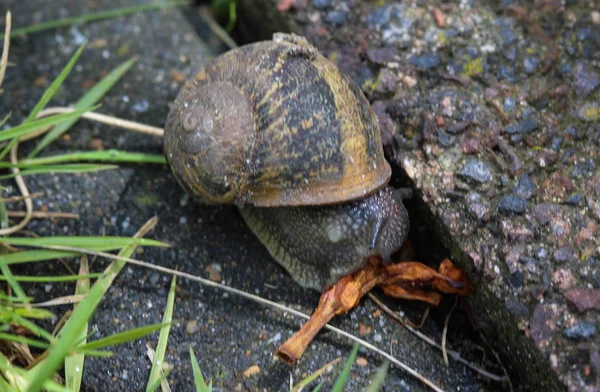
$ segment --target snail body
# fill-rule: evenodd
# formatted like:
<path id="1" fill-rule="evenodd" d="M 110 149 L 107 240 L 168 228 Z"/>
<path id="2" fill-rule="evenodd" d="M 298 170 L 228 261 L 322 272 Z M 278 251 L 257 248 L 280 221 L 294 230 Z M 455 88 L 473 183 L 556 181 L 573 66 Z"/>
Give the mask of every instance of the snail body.
<path id="1" fill-rule="evenodd" d="M 369 256 L 379 255 L 386 259 L 403 244 L 408 232 L 408 215 L 401 200 L 407 193 L 387 186 L 391 173 L 390 166 L 385 160 L 376 116 L 360 89 L 303 38 L 293 35 L 275 34 L 274 39 L 240 47 L 218 57 L 184 85 L 172 106 L 165 127 L 164 149 L 167 160 L 180 185 L 199 200 L 209 204 L 236 204 L 248 225 L 278 262 L 289 271 L 296 282 L 305 287 L 323 290 L 339 278 L 364 266 Z"/>

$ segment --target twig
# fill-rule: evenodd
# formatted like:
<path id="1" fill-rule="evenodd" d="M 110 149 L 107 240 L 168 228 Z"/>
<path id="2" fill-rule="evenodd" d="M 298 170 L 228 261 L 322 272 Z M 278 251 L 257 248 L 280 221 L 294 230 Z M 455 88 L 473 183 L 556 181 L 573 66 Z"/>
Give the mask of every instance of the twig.
<path id="1" fill-rule="evenodd" d="M 80 219 L 80 215 L 75 213 L 51 212 L 35 211 L 31 213 L 32 218 L 41 219 L 52 219 L 56 218 L 73 219 Z M 10 211 L 6 214 L 10 217 L 22 217 L 27 215 L 27 212 L 21 211 Z"/>
<path id="2" fill-rule="evenodd" d="M 236 43 L 230 36 L 225 29 L 224 29 L 215 21 L 207 7 L 204 6 L 199 8 L 199 14 L 201 18 L 213 33 L 227 45 L 231 50 L 239 46 Z"/>
<path id="3" fill-rule="evenodd" d="M 12 306 L 17 307 L 47 307 L 56 306 L 81 302 L 87 295 L 69 295 L 67 296 L 59 297 L 54 299 L 42 302 L 36 303 L 31 303 L 19 305 L 20 304 L 12 304 Z"/>
<path id="4" fill-rule="evenodd" d="M 0 59 L 0 86 L 1 86 L 4 78 L 6 69 L 8 64 L 8 56 L 10 44 L 10 40 L 11 22 L 12 19 L 10 10 L 6 12 L 6 21 L 4 41 L 3 50 L 2 55 Z"/>
<path id="5" fill-rule="evenodd" d="M 481 331 L 479 331 L 479 335 L 485 344 L 489 346 L 492 353 L 496 359 L 496 360 L 502 369 L 505 375 L 507 383 L 508 383 L 510 392 L 513 392 L 513 386 L 507 371 L 495 350 L 490 346 L 485 337 Z"/>
<path id="6" fill-rule="evenodd" d="M 31 221 L 33 213 L 33 204 L 30 195 L 29 191 L 21 175 L 19 175 L 20 169 L 16 167 L 10 168 L 15 175 L 16 173 L 15 181 L 20 192 L 24 200 L 26 208 L 26 215 L 23 220 L 19 223 L 13 226 L 0 230 L 0 236 L 3 236 L 11 234 L 20 230 L 23 228 Z M 10 159 L 12 164 L 16 165 L 18 160 L 17 159 L 17 151 L 19 143 L 15 143 L 10 153 Z"/>
<path id="7" fill-rule="evenodd" d="M 121 261 L 173 275 L 201 283 L 206 286 L 219 289 L 242 297 L 253 301 L 294 315 L 308 320 L 310 316 L 306 314 L 278 303 L 247 292 L 184 272 L 156 265 L 143 261 L 111 254 L 109 253 L 74 247 L 53 245 L 35 246 L 44 249 L 62 250 L 98 256 Z M 420 374 L 388 353 L 365 341 L 349 333 L 328 324 L 323 327 L 349 339 L 382 356 L 426 385 L 436 392 L 444 392 L 444 391 Z"/>
<path id="8" fill-rule="evenodd" d="M 424 312 L 422 316 L 421 321 L 417 328 L 418 329 L 422 328 L 426 321 L 429 315 L 431 307 L 432 306 L 428 305 Z"/>
<path id="9" fill-rule="evenodd" d="M 446 347 L 447 337 L 447 332 L 450 318 L 458 302 L 458 298 L 456 297 L 454 303 L 447 316 L 445 320 L 444 327 L 442 335 L 442 351 L 444 362 L 448 368 L 449 364 Z"/>
<path id="10" fill-rule="evenodd" d="M 86 112 L 81 115 L 82 118 L 99 122 L 108 125 L 154 136 L 161 137 L 164 135 L 164 130 L 161 128 L 119 118 L 94 112 Z M 56 114 L 70 113 L 76 110 L 76 109 L 69 107 L 52 107 L 42 110 L 35 118 L 41 118 Z M 19 141 L 29 140 L 39 136 L 47 132 L 47 131 L 53 127 L 51 126 L 40 129 L 39 131 L 27 134 L 26 137 L 19 138 Z"/>
<path id="11" fill-rule="evenodd" d="M 21 196 L 11 196 L 13 197 L 1 198 L 0 197 L 0 202 L 9 203 L 13 202 L 22 201 L 26 199 L 27 197 Z M 38 197 L 43 195 L 43 192 L 38 192 L 31 194 L 28 196 L 29 198 L 33 198 Z"/>
<path id="12" fill-rule="evenodd" d="M 369 292 L 368 296 L 372 300 L 387 314 L 406 328 L 427 343 L 441 350 L 441 345 L 436 342 L 435 341 L 409 325 L 400 317 L 386 305 L 373 294 Z M 496 381 L 503 382 L 508 380 L 508 377 L 500 376 L 483 369 L 477 365 L 462 358 L 458 352 L 451 350 L 447 350 L 447 353 L 455 360 L 464 364 L 473 370 L 490 379 Z"/>

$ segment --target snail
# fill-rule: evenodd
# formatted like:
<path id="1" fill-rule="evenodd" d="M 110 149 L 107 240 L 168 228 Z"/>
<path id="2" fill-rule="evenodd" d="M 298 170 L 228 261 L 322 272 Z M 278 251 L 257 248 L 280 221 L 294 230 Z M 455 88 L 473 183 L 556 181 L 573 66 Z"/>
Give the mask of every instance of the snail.
<path id="1" fill-rule="evenodd" d="M 403 245 L 409 232 L 409 217 L 402 200 L 412 194 L 409 188 L 396 189 L 389 186 L 391 167 L 385 159 L 376 115 L 360 88 L 302 37 L 290 34 L 275 33 L 272 40 L 245 45 L 220 55 L 184 84 L 169 112 L 165 127 L 164 154 L 180 186 L 204 204 L 236 204 L 246 223 L 278 263 L 303 287 L 326 292 L 343 280 L 368 269 L 370 285 L 380 284 L 391 275 L 384 265 L 369 267 L 369 260 L 376 258 L 389 264 L 391 255 Z M 447 292 L 464 292 L 467 284 L 449 277 L 452 273 L 444 274 L 410 264 L 416 271 L 395 273 L 406 281 L 424 281 L 414 278 L 413 272 L 428 271 L 427 283 L 438 282 L 436 288 L 445 287 Z M 285 354 L 284 358 L 293 363 L 297 354 Z M 396 285 L 396 289 L 411 297 L 410 292 Z M 361 277 L 360 287 L 369 287 Z"/>

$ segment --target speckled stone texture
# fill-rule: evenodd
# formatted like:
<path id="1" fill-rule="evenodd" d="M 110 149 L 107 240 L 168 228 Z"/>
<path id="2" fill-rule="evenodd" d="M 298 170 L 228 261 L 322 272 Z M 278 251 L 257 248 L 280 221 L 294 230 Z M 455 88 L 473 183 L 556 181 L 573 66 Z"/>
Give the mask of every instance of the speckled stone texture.
<path id="1" fill-rule="evenodd" d="M 473 314 L 479 326 L 504 359 L 515 384 L 537 390 L 597 391 L 600 386 L 599 360 L 600 336 L 597 332 L 600 321 L 600 240 L 598 228 L 600 221 L 600 111 L 600 10 L 596 1 L 556 1 L 364 2 L 353 0 L 297 0 L 296 6 L 277 14 L 280 23 L 286 23 L 292 31 L 304 35 L 359 83 L 379 114 L 379 122 L 399 172 L 412 180 L 420 202 L 418 216 L 447 248 L 454 259 L 468 269 L 478 289 L 471 299 Z M 274 7 L 277 1 L 259 1 L 263 8 Z M 250 11 L 260 6 L 244 2 Z"/>
<path id="2" fill-rule="evenodd" d="M 33 221 L 27 229 L 41 235 L 130 235 L 155 214 L 160 223 L 149 236 L 172 244 L 171 249 L 145 249 L 134 254 L 139 259 L 211 278 L 285 304 L 308 313 L 317 305 L 319 293 L 301 289 L 269 256 L 233 208 L 205 208 L 193 202 L 182 191 L 166 167 L 126 165 L 118 170 L 93 174 L 27 177 L 31 192 L 44 191 L 44 196 L 34 201 L 36 209 L 80 213 L 81 220 Z M 52 30 L 12 40 L 9 68 L 0 99 L 0 113 L 13 112 L 6 126 L 19 124 L 85 38 L 89 45 L 51 106 L 72 104 L 100 77 L 134 55 L 139 61 L 107 95 L 100 112 L 163 127 L 170 106 L 185 78 L 193 75 L 212 54 L 205 42 L 216 42 L 213 36 L 201 40 L 179 10 L 163 10 Z M 274 359 L 275 348 L 301 326 L 302 321 L 277 311 L 180 279 L 166 361 L 174 367 L 169 376 L 174 391 L 192 391 L 192 373 L 187 354 L 190 346 L 195 350 L 205 377 L 213 379 L 214 391 L 289 391 L 290 378 L 295 382 L 336 358 L 348 356 L 352 344 L 330 333 L 324 333 L 311 345 L 297 367 L 289 367 Z M 487 382 L 465 366 L 454 361 L 446 368 L 439 352 L 384 316 L 371 301 L 363 301 L 359 307 L 333 323 L 392 353 L 447 391 L 496 390 L 500 384 Z M 124 267 L 89 326 L 96 329 L 93 339 L 142 325 L 160 322 L 171 277 L 136 267 Z M 113 358 L 89 358 L 84 369 L 85 391 L 144 391 L 150 363 L 146 356 L 146 344 L 155 345 L 158 333 L 148 338 L 114 348 Z M 162 141 L 82 120 L 64 137 L 44 151 L 44 155 L 102 148 L 115 148 L 152 153 L 162 153 Z M 135 1 L 11 1 L 4 1 L 2 9 L 11 8 L 14 27 L 128 5 Z M 448 335 L 448 346 L 498 374 L 490 355 L 482 362 L 481 353 L 471 345 L 463 308 L 457 307 L 452 317 Z M 353 368 L 348 390 L 362 390 L 383 360 L 362 349 L 358 355 L 366 360 Z M 426 391 L 424 385 L 392 366 L 385 383 L 386 390 Z M 421 331 L 440 342 L 444 320 L 454 299 L 444 298 L 442 311 L 433 310 Z M 25 285 L 28 294 L 39 300 L 74 293 L 72 284 Z M 68 274 L 62 263 L 50 262 L 43 265 L 27 265 L 14 271 L 23 274 Z M 405 302 L 389 304 L 396 309 L 402 309 L 411 320 L 419 320 L 427 306 Z M 248 378 L 243 371 L 256 364 L 261 371 Z M 91 268 L 100 272 L 107 261 L 96 259 Z M 20 147 L 23 155 L 34 146 L 32 141 Z M 337 372 L 323 375 L 329 387 Z M 67 306 L 52 309 L 59 316 L 68 310 Z M 188 8 L 182 13 L 191 18 L 195 12 Z M 443 253 L 430 260 L 436 265 Z M 70 267 L 76 271 L 78 265 L 71 260 Z"/>

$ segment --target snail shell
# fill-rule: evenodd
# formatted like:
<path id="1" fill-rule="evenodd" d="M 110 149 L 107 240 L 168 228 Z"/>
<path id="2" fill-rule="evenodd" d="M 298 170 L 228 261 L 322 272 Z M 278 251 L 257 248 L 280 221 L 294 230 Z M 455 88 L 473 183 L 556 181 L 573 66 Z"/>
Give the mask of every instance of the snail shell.
<path id="1" fill-rule="evenodd" d="M 376 116 L 360 89 L 302 37 L 277 33 L 272 40 L 239 47 L 216 58 L 183 86 L 168 115 L 164 143 L 165 155 L 179 183 L 189 192 L 206 203 L 233 203 L 239 206 L 288 206 L 332 204 L 359 199 L 384 187 L 389 181 L 391 170 L 384 157 Z"/>

